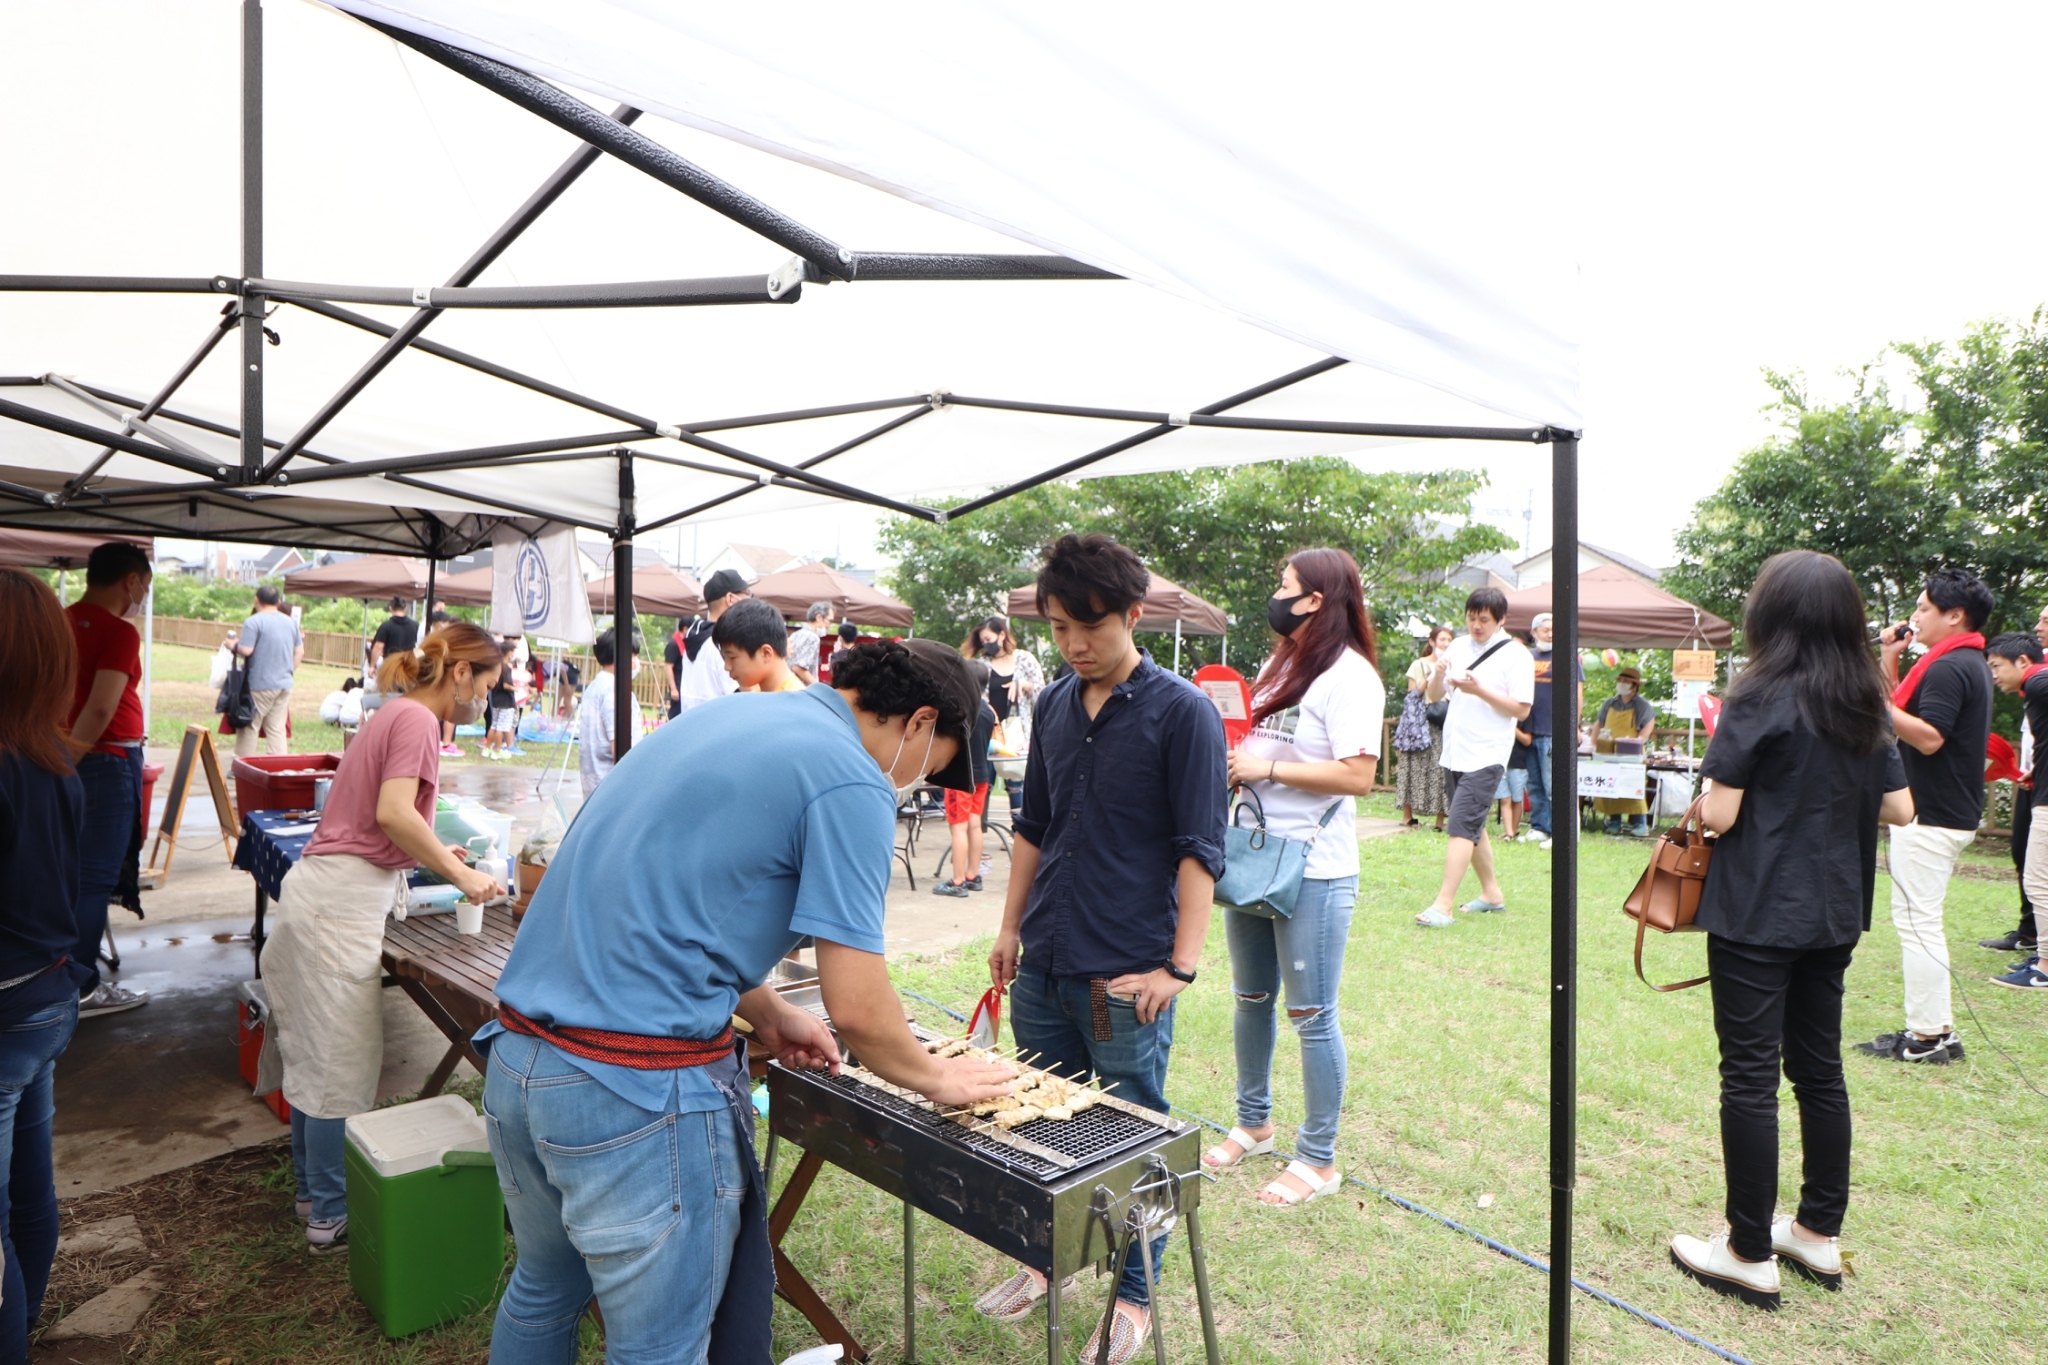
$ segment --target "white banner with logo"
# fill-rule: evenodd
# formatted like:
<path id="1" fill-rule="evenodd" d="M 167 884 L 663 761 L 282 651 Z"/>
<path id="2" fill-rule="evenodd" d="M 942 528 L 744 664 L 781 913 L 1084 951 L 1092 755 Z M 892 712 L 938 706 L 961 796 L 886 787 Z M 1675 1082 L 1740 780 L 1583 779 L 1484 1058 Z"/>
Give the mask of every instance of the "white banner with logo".
<path id="1" fill-rule="evenodd" d="M 532 538 L 511 527 L 500 526 L 493 538 L 493 590 L 489 629 L 496 633 L 546 637 L 572 644 L 590 644 L 595 637 L 586 586 L 579 571 L 580 559 L 572 529 L 563 529 Z"/>

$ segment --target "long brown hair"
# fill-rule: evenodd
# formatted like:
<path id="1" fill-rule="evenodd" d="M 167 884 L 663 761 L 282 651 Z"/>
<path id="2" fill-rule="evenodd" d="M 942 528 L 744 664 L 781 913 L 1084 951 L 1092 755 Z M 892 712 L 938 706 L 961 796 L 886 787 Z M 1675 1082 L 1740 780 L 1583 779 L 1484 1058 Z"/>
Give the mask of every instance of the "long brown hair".
<path id="1" fill-rule="evenodd" d="M 972 660 L 981 657 L 981 632 L 985 630 L 996 632 L 1002 637 L 999 653 L 1013 653 L 1017 646 L 1007 618 L 1002 616 L 991 616 L 970 627 L 959 649 L 962 657 Z"/>
<path id="2" fill-rule="evenodd" d="M 0 696 L 7 700 L 0 708 L 0 753 L 15 753 L 55 775 L 70 774 L 78 747 L 69 742 L 66 723 L 76 692 L 77 646 L 64 612 L 50 586 L 22 569 L 0 569 Z"/>
<path id="3" fill-rule="evenodd" d="M 1376 636 L 1364 596 L 1361 575 L 1353 556 L 1339 548 L 1310 548 L 1296 551 L 1285 563 L 1293 568 L 1304 593 L 1322 593 L 1322 607 L 1308 615 L 1292 636 L 1283 637 L 1257 680 L 1253 718 L 1255 724 L 1298 703 L 1313 682 L 1333 665 L 1346 649 L 1355 649 L 1377 668 Z"/>
<path id="4" fill-rule="evenodd" d="M 378 688 L 385 693 L 406 693 L 436 688 L 450 668 L 458 662 L 469 662 L 474 672 L 503 666 L 505 652 L 496 639 L 480 627 L 464 621 L 451 621 L 432 630 L 421 642 L 416 651 L 403 651 L 383 661 L 378 674 Z"/>

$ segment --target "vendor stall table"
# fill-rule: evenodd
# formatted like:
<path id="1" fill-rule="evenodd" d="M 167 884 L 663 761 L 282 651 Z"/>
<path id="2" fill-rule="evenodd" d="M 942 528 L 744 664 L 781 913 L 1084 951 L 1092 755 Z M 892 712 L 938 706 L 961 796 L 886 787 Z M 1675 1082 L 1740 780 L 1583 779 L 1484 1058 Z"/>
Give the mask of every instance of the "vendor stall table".
<path id="1" fill-rule="evenodd" d="M 257 977 L 261 977 L 260 960 L 265 937 L 265 920 L 270 901 L 281 894 L 281 883 L 312 838 L 315 813 L 309 810 L 264 810 L 246 811 L 232 865 L 251 874 L 255 884 L 255 904 L 251 938 L 257 961 Z"/>
<path id="2" fill-rule="evenodd" d="M 459 1062 L 467 1058 L 481 1075 L 486 1064 L 470 1043 L 478 1029 L 497 1018 L 499 1005 L 494 988 L 509 956 L 516 929 L 510 908 L 492 905 L 484 910 L 481 934 L 459 935 L 454 914 L 419 915 L 386 922 L 382 958 L 384 969 L 450 1041 L 450 1047 L 422 1085 L 420 1099 L 438 1094 Z"/>

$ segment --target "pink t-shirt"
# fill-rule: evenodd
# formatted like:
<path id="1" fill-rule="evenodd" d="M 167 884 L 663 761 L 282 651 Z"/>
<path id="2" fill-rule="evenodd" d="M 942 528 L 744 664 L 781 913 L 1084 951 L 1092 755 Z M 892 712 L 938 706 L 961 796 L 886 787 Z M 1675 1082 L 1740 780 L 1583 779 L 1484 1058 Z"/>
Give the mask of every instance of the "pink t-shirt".
<path id="1" fill-rule="evenodd" d="M 421 703 L 399 696 L 374 711 L 346 750 L 334 778 L 316 833 L 304 850 L 306 856 L 344 854 L 359 856 L 377 866 L 409 871 L 418 861 L 391 841 L 375 818 L 382 783 L 409 777 L 419 779 L 415 807 L 430 827 L 434 820 L 441 738 L 441 721 Z"/>

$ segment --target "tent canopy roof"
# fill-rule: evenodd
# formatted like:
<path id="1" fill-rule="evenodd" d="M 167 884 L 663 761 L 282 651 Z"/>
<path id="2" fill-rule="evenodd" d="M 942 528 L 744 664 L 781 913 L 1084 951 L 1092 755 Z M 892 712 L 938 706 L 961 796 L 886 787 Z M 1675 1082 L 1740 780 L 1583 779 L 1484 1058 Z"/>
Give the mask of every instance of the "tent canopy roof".
<path id="1" fill-rule="evenodd" d="M 1221 609 L 1154 572 L 1151 577 L 1138 630 L 1172 630 L 1177 621 L 1184 633 L 1208 636 L 1223 636 L 1228 634 L 1228 620 Z M 1007 598 L 1008 615 L 1015 618 L 1044 621 L 1046 617 L 1037 609 L 1035 588 L 1021 587 L 1010 591 Z"/>
<path id="2" fill-rule="evenodd" d="M 839 618 L 855 624 L 908 630 L 914 622 L 910 606 L 878 589 L 850 577 L 823 563 L 808 563 L 761 577 L 749 588 L 750 595 L 772 604 L 786 619 L 801 619 L 814 602 L 830 602 Z"/>
<path id="3" fill-rule="evenodd" d="M 1240 19 L 1227 46 L 1208 28 L 1090 12 L 926 9 L 851 28 L 823 7 L 660 10 L 614 2 L 346 1 L 397 36 L 311 3 L 265 7 L 264 284 L 244 285 L 236 264 L 234 10 L 192 0 L 128 1 L 119 23 L 56 6 L 17 38 L 51 54 L 84 53 L 150 126 L 88 118 L 52 125 L 13 172 L 34 212 L 7 222 L 9 270 L 153 279 L 156 293 L 1 292 L 0 521 L 448 556 L 484 543 L 499 520 L 614 530 L 622 519 L 616 449 L 634 447 L 636 527 L 851 498 L 920 515 L 1009 479 L 1118 473 L 1365 450 L 1417 423 L 1537 440 L 1578 423 L 1573 273 L 1539 206 L 1566 175 L 1540 115 L 1513 129 L 1411 114 L 1444 107 L 1443 73 L 1391 66 L 1361 92 L 1349 53 L 1457 38 L 1460 82 L 1527 82 L 1527 31 L 1474 37 L 1455 21 L 1323 9 L 1309 19 Z M 267 479 L 238 483 L 241 366 L 221 304 L 264 292 L 282 346 L 262 349 Z M 76 65 L 31 63 L 0 91 L 0 109 L 25 126 L 68 98 Z M 390 329 L 432 323 L 338 411 L 332 404 Z M 546 285 L 554 303 L 666 301 L 659 307 L 498 308 Z M 165 410 L 138 426 L 138 410 L 192 361 Z M 530 216 L 519 207 L 552 174 L 561 192 Z M 585 100 L 649 110 L 628 127 Z M 1437 168 L 1453 160 L 1470 172 L 1446 195 Z M 365 470 L 363 462 L 432 455 L 430 464 Z M 77 174 L 118 154 L 124 177 Z M 593 292 L 587 281 L 657 281 Z"/>
<path id="4" fill-rule="evenodd" d="M 706 610 L 700 583 L 659 560 L 634 566 L 632 576 L 632 597 L 635 610 L 671 617 L 694 616 Z M 590 608 L 598 613 L 615 611 L 613 575 L 604 575 L 587 583 Z"/>
<path id="5" fill-rule="evenodd" d="M 75 568 L 84 566 L 93 548 L 110 540 L 117 540 L 138 545 L 154 558 L 154 540 L 146 536 L 64 533 L 0 528 L 0 566 Z"/>
<path id="6" fill-rule="evenodd" d="M 1689 603 L 1619 567 L 1605 564 L 1579 574 L 1579 641 L 1582 646 L 1624 648 L 1729 648 L 1732 644 L 1732 628 L 1727 621 Z M 1535 614 L 1552 610 L 1552 585 L 1547 584 L 1508 594 L 1507 628 L 1526 631 Z"/>
<path id="7" fill-rule="evenodd" d="M 291 594 L 314 597 L 372 599 L 400 597 L 413 602 L 425 596 L 429 568 L 425 560 L 389 555 L 364 555 L 335 563 L 291 571 L 284 576 L 284 590 Z"/>

